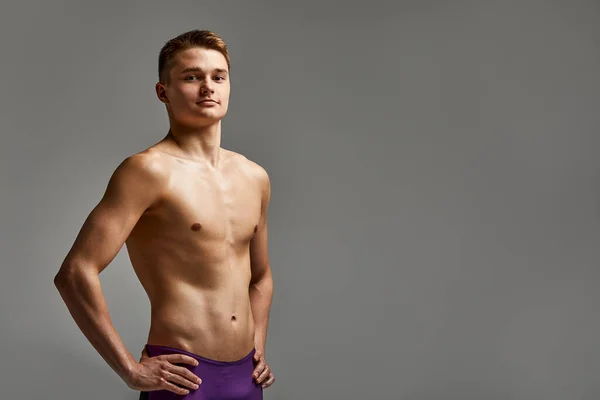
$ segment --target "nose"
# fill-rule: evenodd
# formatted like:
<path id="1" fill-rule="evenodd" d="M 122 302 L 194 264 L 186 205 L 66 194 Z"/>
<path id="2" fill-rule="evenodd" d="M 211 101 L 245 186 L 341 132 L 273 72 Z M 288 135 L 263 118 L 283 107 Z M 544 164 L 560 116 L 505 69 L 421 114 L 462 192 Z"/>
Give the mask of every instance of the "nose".
<path id="1" fill-rule="evenodd" d="M 210 80 L 205 80 L 200 89 L 202 95 L 211 94 L 213 94 L 214 93 L 213 84 Z"/>

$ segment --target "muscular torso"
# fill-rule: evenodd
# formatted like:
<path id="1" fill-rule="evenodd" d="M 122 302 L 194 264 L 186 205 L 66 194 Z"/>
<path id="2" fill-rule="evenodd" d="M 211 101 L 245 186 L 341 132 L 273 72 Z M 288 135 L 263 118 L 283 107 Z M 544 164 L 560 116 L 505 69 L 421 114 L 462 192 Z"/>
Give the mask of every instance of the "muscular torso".
<path id="1" fill-rule="evenodd" d="M 151 310 L 151 325 L 147 343 L 183 349 L 210 358 L 225 361 L 237 360 L 248 354 L 254 345 L 254 323 L 249 300 L 249 286 L 251 277 L 249 245 L 260 219 L 261 207 L 261 189 L 254 173 L 255 164 L 240 155 L 222 149 L 218 165 L 214 168 L 164 152 L 159 147 L 149 150 L 168 172 L 163 193 L 158 201 L 144 212 L 126 241 L 126 245 L 132 265 L 150 300 Z"/>

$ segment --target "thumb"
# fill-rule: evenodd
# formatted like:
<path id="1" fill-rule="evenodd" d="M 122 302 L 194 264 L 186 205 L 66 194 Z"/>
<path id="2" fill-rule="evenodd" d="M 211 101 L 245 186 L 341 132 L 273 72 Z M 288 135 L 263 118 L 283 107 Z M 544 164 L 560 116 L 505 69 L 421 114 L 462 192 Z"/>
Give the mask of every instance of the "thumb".
<path id="1" fill-rule="evenodd" d="M 147 350 L 145 346 L 144 347 L 142 351 L 140 361 L 145 358 L 148 358 L 149 356 L 147 352 Z"/>

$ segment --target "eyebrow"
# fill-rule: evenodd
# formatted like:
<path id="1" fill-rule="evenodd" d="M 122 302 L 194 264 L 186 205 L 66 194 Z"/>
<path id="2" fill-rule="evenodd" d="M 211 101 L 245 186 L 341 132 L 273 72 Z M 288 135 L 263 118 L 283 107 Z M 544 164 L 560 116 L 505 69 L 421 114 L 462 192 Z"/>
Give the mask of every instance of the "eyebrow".
<path id="1" fill-rule="evenodd" d="M 181 73 L 194 72 L 202 72 L 202 69 L 198 67 L 188 67 L 181 71 Z M 213 70 L 219 73 L 223 73 L 227 74 L 229 72 L 225 69 L 221 68 L 216 68 Z"/>

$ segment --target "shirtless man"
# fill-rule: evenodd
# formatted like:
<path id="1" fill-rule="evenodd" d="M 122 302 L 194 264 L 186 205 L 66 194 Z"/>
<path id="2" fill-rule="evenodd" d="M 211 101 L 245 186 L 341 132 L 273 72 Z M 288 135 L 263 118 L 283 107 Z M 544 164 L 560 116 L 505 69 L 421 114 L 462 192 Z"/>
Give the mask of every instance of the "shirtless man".
<path id="1" fill-rule="evenodd" d="M 175 398 L 196 399 L 222 399 L 251 400 L 262 399 L 262 390 L 274 383 L 274 377 L 265 360 L 265 346 L 273 286 L 267 247 L 267 209 L 270 197 L 269 177 L 263 168 L 239 154 L 221 148 L 221 120 L 227 112 L 230 89 L 230 60 L 225 43 L 213 32 L 192 30 L 165 43 L 159 55 L 159 81 L 156 85 L 157 96 L 166 106 L 170 124 L 169 132 L 162 140 L 141 152 L 126 158 L 116 169 L 101 200 L 88 216 L 54 280 L 55 284 L 79 328 L 97 351 L 130 388 L 140 392 L 140 399 L 158 400 Z M 114 258 L 125 243 L 134 270 L 149 298 L 151 306 L 151 324 L 147 343 L 138 362 L 129 353 L 112 325 L 98 277 Z"/>

